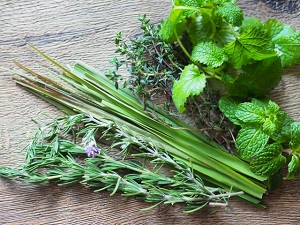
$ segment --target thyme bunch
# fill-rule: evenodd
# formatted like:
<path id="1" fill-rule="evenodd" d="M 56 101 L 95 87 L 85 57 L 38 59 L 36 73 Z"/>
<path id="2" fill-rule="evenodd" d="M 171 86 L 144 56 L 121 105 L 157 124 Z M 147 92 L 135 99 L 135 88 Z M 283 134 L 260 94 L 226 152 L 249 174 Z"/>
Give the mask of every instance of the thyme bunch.
<path id="1" fill-rule="evenodd" d="M 140 97 L 143 104 L 146 99 L 149 100 L 159 99 L 163 96 L 166 98 L 167 102 L 171 102 L 171 91 L 174 80 L 178 78 L 182 70 L 183 65 L 187 62 L 188 58 L 182 53 L 182 51 L 177 44 L 168 44 L 162 41 L 159 32 L 161 28 L 161 22 L 156 25 L 150 23 L 150 20 L 146 18 L 146 15 L 142 15 L 138 18 L 141 23 L 141 29 L 142 33 L 127 41 L 123 36 L 122 32 L 118 32 L 115 39 L 116 49 L 117 47 L 116 53 L 118 53 L 123 60 L 114 57 L 111 62 L 114 66 L 114 68 L 107 71 L 106 76 L 115 82 L 116 86 L 124 77 L 118 73 L 119 69 L 124 65 L 130 75 L 126 79 L 123 84 L 125 86 L 132 90 L 136 95 Z"/>
<path id="2" fill-rule="evenodd" d="M 163 148 L 155 145 L 150 138 L 135 134 L 126 127 L 122 127 L 113 121 L 106 119 L 97 120 L 90 115 L 79 114 L 75 115 L 68 115 L 55 119 L 51 123 L 39 128 L 31 142 L 25 147 L 27 162 L 21 169 L 0 166 L 0 176 L 16 179 L 32 183 L 56 182 L 60 185 L 68 185 L 78 183 L 92 187 L 96 192 L 106 190 L 110 191 L 112 195 L 119 192 L 124 196 L 133 196 L 142 201 L 153 203 L 150 209 L 161 204 L 185 203 L 185 212 L 189 213 L 196 211 L 207 205 L 218 207 L 226 207 L 231 196 L 243 194 L 243 192 L 227 192 L 221 189 L 205 185 L 200 177 L 195 175 L 190 167 L 183 162 L 170 156 Z M 112 154 L 112 149 L 121 151 L 116 154 Z"/>

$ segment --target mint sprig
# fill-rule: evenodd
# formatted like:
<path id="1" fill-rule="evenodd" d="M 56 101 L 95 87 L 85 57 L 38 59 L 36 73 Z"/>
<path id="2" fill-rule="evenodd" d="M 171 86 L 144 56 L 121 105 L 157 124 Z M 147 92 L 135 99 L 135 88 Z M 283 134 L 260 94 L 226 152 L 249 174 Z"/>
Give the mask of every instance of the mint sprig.
<path id="1" fill-rule="evenodd" d="M 289 169 L 285 179 L 294 179 L 300 175 L 300 122 L 295 122 L 283 111 L 280 108 L 275 102 L 267 99 L 252 99 L 251 102 L 242 102 L 230 97 L 224 97 L 219 102 L 220 108 L 224 115 L 240 128 L 236 140 L 236 144 L 237 152 L 241 158 L 250 161 L 250 167 L 253 172 L 258 175 L 271 177 L 279 172 L 286 164 Z"/>
<path id="2" fill-rule="evenodd" d="M 160 31 L 162 39 L 167 42 L 177 42 L 190 60 L 207 78 L 215 78 L 222 81 L 219 85 L 221 90 L 225 89 L 227 94 L 244 98 L 244 100 L 250 97 L 264 97 L 279 84 L 283 74 L 283 68 L 293 65 L 300 62 L 300 32 L 274 19 L 271 19 L 264 23 L 256 18 L 245 18 L 242 10 L 237 6 L 235 1 L 216 1 L 204 0 L 200 1 L 192 0 L 175 0 L 169 15 L 166 19 Z M 177 85 L 176 91 L 173 91 L 173 98 L 174 102 L 182 102 L 180 91 Z M 180 113 L 184 112 L 183 107 L 176 104 Z M 191 91 L 189 96 L 184 98 L 192 97 L 196 94 Z M 198 87 L 197 94 L 200 94 L 203 88 Z M 186 90 L 182 88 L 182 93 L 186 97 Z M 185 44 L 181 43 L 184 38 Z M 191 43 L 186 43 L 188 39 Z"/>

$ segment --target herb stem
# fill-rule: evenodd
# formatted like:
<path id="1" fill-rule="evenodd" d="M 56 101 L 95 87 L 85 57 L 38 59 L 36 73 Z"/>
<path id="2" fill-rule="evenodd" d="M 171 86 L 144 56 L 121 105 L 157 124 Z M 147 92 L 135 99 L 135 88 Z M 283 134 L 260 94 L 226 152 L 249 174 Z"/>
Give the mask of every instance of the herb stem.
<path id="1" fill-rule="evenodd" d="M 176 38 L 177 41 L 182 50 L 189 59 L 191 59 L 191 56 L 182 43 L 178 35 L 176 30 L 174 30 L 174 31 Z"/>

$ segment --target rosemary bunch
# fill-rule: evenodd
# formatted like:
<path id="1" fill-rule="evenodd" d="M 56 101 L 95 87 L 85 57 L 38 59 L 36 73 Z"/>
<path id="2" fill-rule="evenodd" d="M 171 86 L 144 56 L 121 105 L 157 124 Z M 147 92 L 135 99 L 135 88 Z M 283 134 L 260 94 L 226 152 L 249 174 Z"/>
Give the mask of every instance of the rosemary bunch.
<path id="1" fill-rule="evenodd" d="M 240 192 L 231 193 L 219 188 L 206 186 L 199 176 L 194 175 L 190 167 L 182 161 L 172 158 L 164 149 L 154 144 L 150 138 L 130 132 L 129 128 L 121 127 L 113 121 L 105 119 L 97 120 L 89 115 L 78 114 L 70 116 L 63 116 L 40 128 L 30 143 L 25 147 L 27 162 L 20 170 L 8 167 L 0 167 L 0 176 L 16 179 L 33 183 L 56 182 L 60 185 L 66 185 L 78 183 L 87 185 L 97 191 L 108 190 L 112 195 L 120 191 L 123 196 L 133 196 L 142 201 L 154 203 L 149 209 L 162 203 L 166 204 L 185 203 L 185 212 L 189 213 L 197 211 L 207 205 L 216 206 L 227 206 L 229 197 L 244 193 Z M 111 145 L 107 147 L 102 144 L 100 148 L 101 140 L 110 140 Z M 117 148 L 121 150 L 118 154 L 113 157 L 110 151 Z M 145 160 L 151 161 L 146 166 Z M 90 157 L 86 159 L 85 153 Z M 121 155 L 119 159 L 115 156 Z"/>

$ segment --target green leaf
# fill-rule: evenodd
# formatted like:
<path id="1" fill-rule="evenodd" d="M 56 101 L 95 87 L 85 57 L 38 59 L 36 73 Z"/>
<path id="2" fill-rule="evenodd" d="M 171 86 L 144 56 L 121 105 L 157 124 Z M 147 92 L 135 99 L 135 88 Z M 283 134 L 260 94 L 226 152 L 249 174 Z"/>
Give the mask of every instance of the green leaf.
<path id="1" fill-rule="evenodd" d="M 286 162 L 286 158 L 282 155 L 282 146 L 276 143 L 272 143 L 274 144 L 267 145 L 257 156 L 254 160 L 250 162 L 250 167 L 255 174 L 263 176 L 270 176 L 277 172 L 280 168 L 284 166 Z"/>
<path id="2" fill-rule="evenodd" d="M 250 29 L 262 29 L 263 27 L 263 25 L 261 21 L 257 18 L 252 17 L 248 17 L 244 19 L 241 26 L 239 28 L 239 32 L 242 33 L 243 33 Z"/>
<path id="3" fill-rule="evenodd" d="M 246 64 L 250 62 L 251 59 L 260 60 L 275 56 L 277 55 L 274 49 L 274 45 L 271 41 L 271 39 L 268 34 L 265 33 L 263 29 L 255 28 L 251 28 L 246 31 L 237 39 L 225 46 L 225 52 L 228 54 L 229 60 L 232 63 L 233 67 L 237 69 Z"/>
<path id="4" fill-rule="evenodd" d="M 266 112 L 260 107 L 250 102 L 247 102 L 239 104 L 236 110 L 236 117 L 243 121 L 243 122 L 250 123 L 264 123 L 266 115 Z"/>
<path id="5" fill-rule="evenodd" d="M 237 150 L 241 157 L 245 159 L 247 159 L 255 156 L 261 152 L 267 143 L 269 139 L 269 135 L 263 132 L 261 128 L 257 127 L 250 126 L 246 126 L 240 130 L 237 136 L 236 143 Z"/>
<path id="6" fill-rule="evenodd" d="M 239 119 L 236 115 L 236 111 L 237 107 L 240 102 L 240 101 L 236 99 L 231 97 L 225 96 L 220 99 L 218 104 L 219 106 L 219 108 L 230 121 L 237 125 L 241 125 L 241 121 Z"/>
<path id="7" fill-rule="evenodd" d="M 283 71 L 282 69 L 280 57 L 274 57 L 262 60 L 250 65 L 243 66 L 242 68 L 243 72 L 239 74 L 233 83 L 228 85 L 228 93 L 234 96 L 245 97 L 262 97 L 266 96 L 269 92 L 277 86 L 281 80 Z"/>
<path id="8" fill-rule="evenodd" d="M 284 170 L 280 169 L 278 171 L 273 174 L 269 177 L 267 185 L 269 190 L 274 190 L 278 189 L 283 182 L 283 171 Z"/>
<path id="9" fill-rule="evenodd" d="M 288 168 L 288 173 L 286 179 L 289 180 L 294 179 L 298 177 L 299 177 L 300 173 L 300 159 L 298 155 L 293 155 L 290 162 L 289 161 Z"/>
<path id="10" fill-rule="evenodd" d="M 230 2 L 223 2 L 217 7 L 217 11 L 218 13 L 225 21 L 234 26 L 239 26 L 242 24 L 243 18 L 243 12 L 239 7 L 234 4 Z"/>
<path id="11" fill-rule="evenodd" d="M 217 45 L 211 42 L 202 42 L 198 44 L 193 48 L 193 49 L 191 57 L 191 60 L 194 61 L 205 64 L 210 67 L 211 67 L 215 68 L 220 66 L 224 63 L 223 62 L 227 60 L 227 57 L 223 49 L 218 47 Z"/>
<path id="12" fill-rule="evenodd" d="M 295 153 L 300 153 L 300 122 L 295 122 L 291 124 L 291 136 L 290 147 L 294 154 Z"/>
<path id="13" fill-rule="evenodd" d="M 170 13 L 169 17 L 166 19 L 164 21 L 161 28 L 159 33 L 161 37 L 164 41 L 168 43 L 172 43 L 176 41 L 177 40 L 177 36 L 180 36 L 184 30 L 186 23 L 180 10 L 172 10 Z"/>
<path id="14" fill-rule="evenodd" d="M 179 110 L 180 114 L 184 112 L 186 108 L 184 106 L 185 102 L 186 102 L 188 97 L 198 95 L 202 92 L 206 84 L 206 78 L 204 74 L 201 74 L 197 66 L 190 64 L 184 68 L 179 80 L 175 81 L 173 86 L 172 95 L 173 101 L 176 107 Z"/>
<path id="15" fill-rule="evenodd" d="M 281 127 L 273 134 L 271 138 L 276 141 L 280 143 L 289 143 L 291 140 L 291 126 L 293 123 L 295 121 L 284 112 L 283 111 L 282 115 L 283 113 L 282 118 L 283 116 L 282 121 L 283 121 Z"/>
<path id="16" fill-rule="evenodd" d="M 228 30 L 230 29 L 228 24 L 227 23 L 222 21 L 218 26 L 215 32 L 215 30 L 214 30 L 211 22 L 209 16 L 203 14 L 192 20 L 188 27 L 187 31 L 192 43 L 195 45 L 201 42 L 210 41 L 212 41 L 218 45 L 218 46 L 222 47 L 236 39 L 234 37 L 231 33 L 227 32 L 223 32 L 224 30 Z M 212 34 L 214 34 L 213 36 L 212 38 Z"/>
<path id="17" fill-rule="evenodd" d="M 275 49 L 280 57 L 281 58 L 283 67 L 288 67 L 300 62 L 300 31 L 296 32 L 291 26 L 284 24 L 280 22 L 275 19 L 270 19 L 265 22 L 264 27 L 267 31 L 267 33 L 271 36 L 272 40 L 275 45 Z"/>
<path id="18" fill-rule="evenodd" d="M 189 18 L 193 17 L 197 15 L 197 11 L 196 10 L 192 10 L 192 8 L 197 9 L 199 10 L 203 4 L 204 0 L 179 0 L 179 5 L 184 6 L 191 8 L 191 10 L 182 10 L 183 15 L 188 18 Z M 177 5 L 178 4 L 175 4 L 175 8 Z"/>

